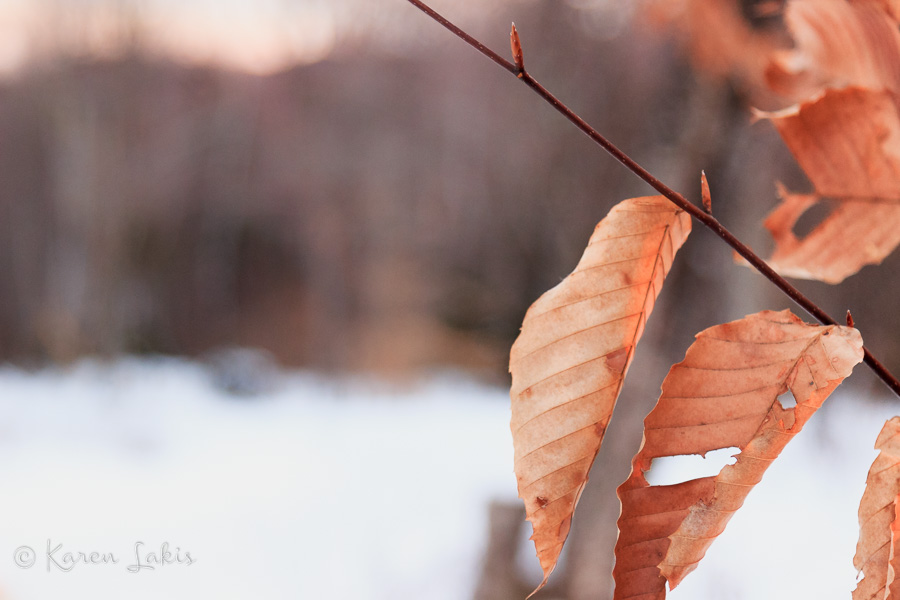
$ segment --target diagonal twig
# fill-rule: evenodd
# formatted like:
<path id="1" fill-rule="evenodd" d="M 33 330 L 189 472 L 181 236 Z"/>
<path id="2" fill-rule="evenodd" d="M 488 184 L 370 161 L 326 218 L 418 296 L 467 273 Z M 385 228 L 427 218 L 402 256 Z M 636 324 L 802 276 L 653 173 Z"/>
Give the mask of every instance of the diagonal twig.
<path id="1" fill-rule="evenodd" d="M 738 253 L 755 269 L 819 322 L 825 325 L 839 324 L 822 309 L 776 272 L 714 217 L 685 199 L 681 194 L 668 187 L 608 140 L 544 87 L 525 70 L 520 53 L 516 58 L 517 64 L 508 61 L 425 4 L 422 0 L 407 0 L 412 4 L 491 60 L 518 78 L 623 165 L 673 203 L 699 221 Z M 900 396 L 900 381 L 864 346 L 864 361 L 895 395 Z M 518 34 L 514 31 L 515 43 L 518 43 Z"/>

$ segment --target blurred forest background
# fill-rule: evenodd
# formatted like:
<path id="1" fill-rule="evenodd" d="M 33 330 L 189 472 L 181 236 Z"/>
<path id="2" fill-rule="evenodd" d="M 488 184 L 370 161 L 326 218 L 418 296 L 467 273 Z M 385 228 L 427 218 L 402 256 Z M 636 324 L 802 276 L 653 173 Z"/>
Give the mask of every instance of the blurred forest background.
<path id="1" fill-rule="evenodd" d="M 509 77 L 402 2 L 271 2 L 252 7 L 191 3 L 189 9 L 140 0 L 6 2 L 0 95 L 0 358 L 21 363 L 64 362 L 86 354 L 153 353 L 196 355 L 224 345 L 267 349 L 284 365 L 405 373 L 450 364 L 502 379 L 508 348 L 529 303 L 571 271 L 594 224 L 620 199 L 652 192 Z M 759 221 L 774 204 L 776 179 L 802 189 L 803 178 L 769 124 L 750 125 L 748 96 L 732 80 L 694 71 L 672 31 L 647 26 L 639 4 L 592 0 L 523 0 L 482 5 L 452 2 L 440 7 L 503 51 L 510 19 L 515 18 L 523 37 L 530 71 L 598 128 L 672 186 L 696 198 L 701 167 L 710 177 L 717 216 L 759 250 L 768 249 Z M 729 250 L 699 230 L 676 267 L 663 299 L 666 342 L 681 353 L 696 330 L 761 308 L 785 305 L 757 276 L 733 266 Z M 871 346 L 895 365 L 900 314 L 873 267 L 842 288 L 806 285 L 836 315 L 851 307 Z M 779 28 L 776 18 L 756 19 L 746 10 L 751 27 Z"/>
<path id="2" fill-rule="evenodd" d="M 505 385 L 508 351 L 529 304 L 572 270 L 594 226 L 615 202 L 653 192 L 516 81 L 401 0 L 286 0 L 257 3 L 193 2 L 186 7 L 162 0 L 0 0 L 0 360 L 27 366 L 69 362 L 87 355 L 168 354 L 195 356 L 233 346 L 263 349 L 281 364 L 336 372 L 365 371 L 402 376 L 450 366 Z M 763 256 L 771 247 L 760 221 L 776 203 L 775 181 L 803 191 L 809 185 L 769 123 L 751 124 L 750 106 L 772 108 L 771 99 L 755 96 L 741 76 L 695 68 L 681 30 L 653 22 L 641 3 L 610 0 L 512 0 L 487 3 L 434 0 L 435 7 L 505 55 L 510 21 L 517 22 L 529 72 L 662 180 L 697 201 L 700 169 L 707 171 L 716 216 Z M 696 331 L 759 310 L 792 306 L 759 276 L 733 263 L 731 251 L 697 226 L 674 267 L 636 359 L 652 375 L 626 383 L 622 420 L 649 409 L 668 365 L 680 359 Z M 869 345 L 894 371 L 900 370 L 900 319 L 892 277 L 900 264 L 896 255 L 838 287 L 800 281 L 799 286 L 835 316 L 851 309 Z M 577 528 L 555 590 L 572 598 L 593 597 L 608 583 L 610 552 L 599 540 L 614 536 L 618 504 L 602 500 L 625 475 L 627 461 L 616 461 L 600 491 L 586 492 L 580 518 L 596 522 Z M 486 599 L 519 594 L 509 558 L 520 536 L 497 506 L 491 556 L 479 594 Z M 783 37 L 777 13 L 756 11 L 759 1 L 715 0 L 737 10 L 748 30 Z M 612 428 L 602 454 L 631 454 L 640 434 L 638 417 L 631 430 Z M 857 385 L 878 389 L 876 380 L 864 373 Z"/>

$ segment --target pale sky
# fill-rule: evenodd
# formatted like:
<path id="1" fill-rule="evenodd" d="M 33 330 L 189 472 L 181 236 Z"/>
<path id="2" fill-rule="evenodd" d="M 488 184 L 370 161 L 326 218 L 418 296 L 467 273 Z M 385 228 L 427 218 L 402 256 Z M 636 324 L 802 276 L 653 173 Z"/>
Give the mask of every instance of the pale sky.
<path id="1" fill-rule="evenodd" d="M 135 30 L 139 39 L 153 50 L 187 62 L 216 63 L 235 68 L 262 73 L 271 72 L 292 64 L 314 62 L 327 56 L 337 44 L 339 21 L 358 0 L 0 0 L 0 72 L 11 73 L 32 57 L 52 55 L 61 52 L 79 54 L 114 55 Z"/>
<path id="2" fill-rule="evenodd" d="M 149 0 L 144 2 L 143 16 L 147 29 L 147 38 L 151 43 L 186 59 L 204 62 L 217 61 L 236 68 L 263 73 L 280 69 L 290 64 L 315 62 L 327 56 L 334 48 L 337 41 L 340 4 L 346 0 L 183 0 Z"/>
<path id="3" fill-rule="evenodd" d="M 60 54 L 114 56 L 127 46 L 127 40 L 137 38 L 144 48 L 186 63 L 215 64 L 261 74 L 269 73 L 297 64 L 308 64 L 325 58 L 347 38 L 363 36 L 384 42 L 384 46 L 401 51 L 425 36 L 433 42 L 450 38 L 434 37 L 435 25 L 404 0 L 0 0 L 0 75 L 13 73 L 30 59 L 51 57 Z M 431 6 L 478 34 L 480 26 L 489 27 L 492 34 L 498 23 L 504 32 L 492 37 L 503 39 L 517 6 L 533 0 L 431 0 Z M 565 0 L 570 6 L 601 17 L 602 22 L 609 22 L 611 8 L 621 9 L 621 0 Z"/>

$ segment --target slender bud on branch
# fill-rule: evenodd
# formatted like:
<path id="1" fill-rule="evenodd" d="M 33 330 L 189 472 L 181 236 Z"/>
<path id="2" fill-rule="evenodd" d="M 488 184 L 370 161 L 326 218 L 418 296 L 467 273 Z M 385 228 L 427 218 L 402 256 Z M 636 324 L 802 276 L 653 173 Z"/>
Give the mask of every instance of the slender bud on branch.
<path id="1" fill-rule="evenodd" d="M 512 23 L 510 38 L 511 49 L 514 63 L 518 72 L 517 76 L 522 79 L 525 68 L 524 67 L 524 60 L 522 47 L 517 30 L 514 23 Z"/>
<path id="2" fill-rule="evenodd" d="M 847 326 L 853 328 L 851 327 L 855 327 L 854 321 L 852 316 L 850 310 L 847 310 L 846 317 Z"/>
<path id="3" fill-rule="evenodd" d="M 707 214 L 712 215 L 711 196 L 709 186 L 706 175 L 705 176 L 705 171 L 701 171 L 701 190 L 702 202 L 705 210 Z"/>

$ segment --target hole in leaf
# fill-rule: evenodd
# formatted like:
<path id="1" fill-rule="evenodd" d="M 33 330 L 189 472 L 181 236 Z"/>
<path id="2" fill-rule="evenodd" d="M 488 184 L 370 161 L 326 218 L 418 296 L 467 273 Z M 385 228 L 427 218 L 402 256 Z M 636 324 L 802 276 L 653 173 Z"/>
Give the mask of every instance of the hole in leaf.
<path id="1" fill-rule="evenodd" d="M 788 390 L 778 396 L 777 400 L 781 405 L 785 409 L 789 409 L 795 407 L 797 403 L 795 398 L 792 393 Z"/>
<path id="2" fill-rule="evenodd" d="M 645 473 L 646 480 L 652 485 L 672 485 L 695 479 L 718 475 L 724 466 L 734 464 L 741 449 L 734 447 L 730 447 L 707 452 L 705 458 L 699 455 L 685 455 L 657 458 L 652 461 L 650 470 Z"/>
<path id="3" fill-rule="evenodd" d="M 826 220 L 836 207 L 836 203 L 831 200 L 823 200 L 811 206 L 797 219 L 792 228 L 793 233 L 798 239 L 802 240 Z"/>

